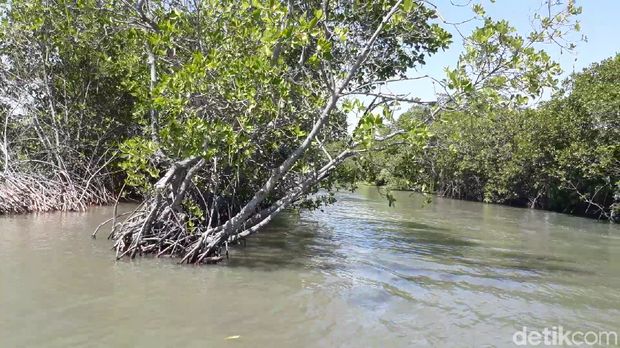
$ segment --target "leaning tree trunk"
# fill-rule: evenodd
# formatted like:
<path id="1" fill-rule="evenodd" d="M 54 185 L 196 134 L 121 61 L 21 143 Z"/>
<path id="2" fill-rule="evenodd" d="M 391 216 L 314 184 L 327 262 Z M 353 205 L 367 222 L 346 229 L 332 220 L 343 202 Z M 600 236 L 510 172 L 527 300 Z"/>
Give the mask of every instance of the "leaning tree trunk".
<path id="1" fill-rule="evenodd" d="M 353 62 L 344 79 L 334 88 L 329 88 L 329 98 L 309 133 L 297 148 L 277 167 L 272 170 L 270 175 L 261 188 L 232 216 L 228 216 L 224 222 L 213 223 L 213 216 L 217 214 L 217 197 L 204 198 L 200 188 L 195 187 L 194 177 L 206 164 L 206 160 L 200 157 L 191 157 L 175 163 L 155 185 L 153 193 L 134 211 L 123 222 L 116 224 L 112 217 L 113 225 L 109 238 L 114 239 L 117 259 L 139 255 L 147 255 L 180 257 L 182 263 L 210 263 L 222 260 L 229 244 L 256 232 L 272 220 L 274 216 L 301 198 L 314 186 L 345 160 L 362 151 L 354 150 L 357 144 L 353 144 L 333 158 L 329 156 L 329 161 L 320 168 L 300 178 L 298 182 L 285 190 L 275 197 L 275 188 L 282 184 L 282 180 L 309 148 L 328 121 L 329 117 L 351 81 L 370 53 L 372 48 L 380 33 L 400 6 L 402 0 L 397 2 L 384 17 L 361 52 Z M 207 222 L 204 217 L 196 227 L 187 222 L 194 218 L 183 203 L 187 199 L 194 199 L 187 196 L 190 187 L 206 203 L 204 208 L 209 209 Z M 217 175 L 217 171 L 211 167 L 211 174 Z M 269 197 L 271 204 L 265 204 Z"/>
<path id="2" fill-rule="evenodd" d="M 345 150 L 318 170 L 304 177 L 299 184 L 289 190 L 279 199 L 263 209 L 255 209 L 241 220 L 243 209 L 222 223 L 212 226 L 213 216 L 217 213 L 216 206 L 217 197 L 211 197 L 210 212 L 197 227 L 188 225 L 191 214 L 182 203 L 186 199 L 195 199 L 187 194 L 193 178 L 206 163 L 204 159 L 192 158 L 176 163 L 155 186 L 156 192 L 131 212 L 123 222 L 115 223 L 116 217 L 109 220 L 113 225 L 109 238 L 114 239 L 117 259 L 125 257 L 133 258 L 138 255 L 146 255 L 178 257 L 182 263 L 214 263 L 222 260 L 227 253 L 229 243 L 233 243 L 254 233 L 271 221 L 273 217 L 299 199 L 318 182 L 328 176 L 331 170 L 348 158 L 359 152 Z M 205 201 L 200 192 L 195 192 Z"/>

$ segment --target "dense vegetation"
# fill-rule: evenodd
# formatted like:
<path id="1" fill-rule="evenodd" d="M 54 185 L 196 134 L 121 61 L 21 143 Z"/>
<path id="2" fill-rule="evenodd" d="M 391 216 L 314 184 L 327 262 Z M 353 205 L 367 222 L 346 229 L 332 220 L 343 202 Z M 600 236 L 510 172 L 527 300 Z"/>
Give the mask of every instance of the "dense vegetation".
<path id="1" fill-rule="evenodd" d="M 563 6 L 550 1 L 543 16 L 537 16 L 538 27 L 524 37 L 506 22 L 489 18 L 480 5 L 472 6 L 479 24 L 465 40 L 465 49 L 456 67 L 440 82 L 448 94 L 445 100 L 431 103 L 385 92 L 382 86 L 409 78 L 408 73 L 451 43 L 451 37 L 432 2 L 410 0 L 354 1 L 291 0 L 287 1 L 207 1 L 163 0 L 114 1 L 14 0 L 0 3 L 0 64 L 0 115 L 2 123 L 0 195 L 0 212 L 84 209 L 87 204 L 111 202 L 121 194 L 139 197 L 143 202 L 127 216 L 110 218 L 118 258 L 145 254 L 178 256 L 188 263 L 218 261 L 229 244 L 258 231 L 282 210 L 292 206 L 313 207 L 333 201 L 332 191 L 338 187 L 351 187 L 359 178 L 357 166 L 342 166 L 348 159 L 364 162 L 367 157 L 403 145 L 420 152 L 428 137 L 427 126 L 418 120 L 393 119 L 393 110 L 402 101 L 430 107 L 429 116 L 448 119 L 450 114 L 470 114 L 478 106 L 503 106 L 512 110 L 526 104 L 544 88 L 554 86 L 560 69 L 537 44 L 553 42 L 562 44 L 566 33 L 576 27 L 573 17 L 581 11 L 570 1 Z M 352 134 L 347 131 L 346 116 L 357 114 L 360 120 Z"/>
<path id="2" fill-rule="evenodd" d="M 394 149 L 388 154 L 377 154 L 370 158 L 366 179 L 380 185 L 388 185 L 394 188 L 419 190 L 456 198 L 539 208 L 586 215 L 606 219 L 620 219 L 620 54 L 572 75 L 552 98 L 538 107 L 512 109 L 496 105 L 491 108 L 472 108 L 462 111 L 442 113 L 431 119 L 427 119 L 430 110 L 422 108 L 415 108 L 401 116 L 401 122 L 428 121 L 430 134 L 424 146 L 404 146 Z"/>
<path id="3" fill-rule="evenodd" d="M 110 10 L 105 8 L 95 11 L 94 4 L 82 3 L 75 5 L 69 2 L 62 5 L 38 1 L 0 1 L 0 8 L 0 157 L 0 167 L 2 187 L 0 191 L 0 213 L 58 210 L 83 210 L 88 204 L 113 202 L 120 180 L 108 175 L 113 169 L 110 165 L 115 156 L 119 139 L 125 138 L 138 128 L 131 118 L 136 100 L 122 84 L 129 72 L 136 68 L 138 64 L 128 64 L 124 56 L 128 46 L 122 34 L 113 29 L 112 18 L 97 12 Z"/>

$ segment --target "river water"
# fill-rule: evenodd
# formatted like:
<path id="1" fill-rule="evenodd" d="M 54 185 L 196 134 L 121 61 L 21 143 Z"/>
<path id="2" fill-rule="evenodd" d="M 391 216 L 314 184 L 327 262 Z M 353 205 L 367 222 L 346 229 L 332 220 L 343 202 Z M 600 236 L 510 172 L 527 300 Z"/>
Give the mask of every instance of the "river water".
<path id="1" fill-rule="evenodd" d="M 396 207 L 390 207 L 376 189 L 366 187 L 355 193 L 339 193 L 339 202 L 321 211 L 284 215 L 242 247 L 234 248 L 229 260 L 216 266 L 182 266 L 164 258 L 115 262 L 104 230 L 96 241 L 89 237 L 94 228 L 111 214 L 111 207 L 94 208 L 84 213 L 60 213 L 0 217 L 0 347 L 381 347 L 440 346 L 452 347 L 511 346 L 514 332 L 526 326 L 535 330 L 559 325 L 568 330 L 620 331 L 620 226 L 560 214 L 437 198 L 427 205 L 421 196 L 403 192 L 396 193 Z"/>

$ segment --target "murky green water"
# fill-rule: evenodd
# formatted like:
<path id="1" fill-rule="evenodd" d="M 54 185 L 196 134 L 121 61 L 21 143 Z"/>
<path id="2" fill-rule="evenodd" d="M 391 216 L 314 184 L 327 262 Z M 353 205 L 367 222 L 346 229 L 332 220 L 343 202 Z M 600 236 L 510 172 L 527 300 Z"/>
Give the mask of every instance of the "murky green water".
<path id="1" fill-rule="evenodd" d="M 358 194 L 340 194 L 340 202 L 324 211 L 284 216 L 247 243 L 247 247 L 235 249 L 227 263 L 204 267 L 179 266 L 169 260 L 144 259 L 131 262 L 115 262 L 104 231 L 96 241 L 88 237 L 96 225 L 108 217 L 112 208 L 94 208 L 85 213 L 52 214 L 0 217 L 0 347 L 385 347 L 440 346 L 452 347 L 511 346 L 513 333 L 523 327 L 541 328 L 561 325 L 569 330 L 620 330 L 620 227 L 554 213 L 439 199 L 424 207 L 419 196 L 398 192 L 396 207 L 389 208 L 374 188 L 362 188 Z"/>

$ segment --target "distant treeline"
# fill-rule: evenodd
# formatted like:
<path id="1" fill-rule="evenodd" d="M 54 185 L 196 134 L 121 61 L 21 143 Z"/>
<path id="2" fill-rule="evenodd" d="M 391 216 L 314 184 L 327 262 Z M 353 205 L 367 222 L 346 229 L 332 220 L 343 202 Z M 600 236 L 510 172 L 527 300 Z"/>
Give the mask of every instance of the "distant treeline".
<path id="1" fill-rule="evenodd" d="M 550 100 L 537 107 L 517 110 L 493 106 L 473 106 L 467 111 L 444 112 L 432 115 L 429 109 L 416 107 L 401 116 L 399 122 L 424 122 L 428 124 L 428 134 L 424 146 L 402 146 L 390 152 L 374 155 L 359 163 L 365 170 L 365 180 L 394 188 L 432 192 L 447 197 L 551 210 L 619 221 L 620 217 L 620 54 L 570 76 Z"/>

